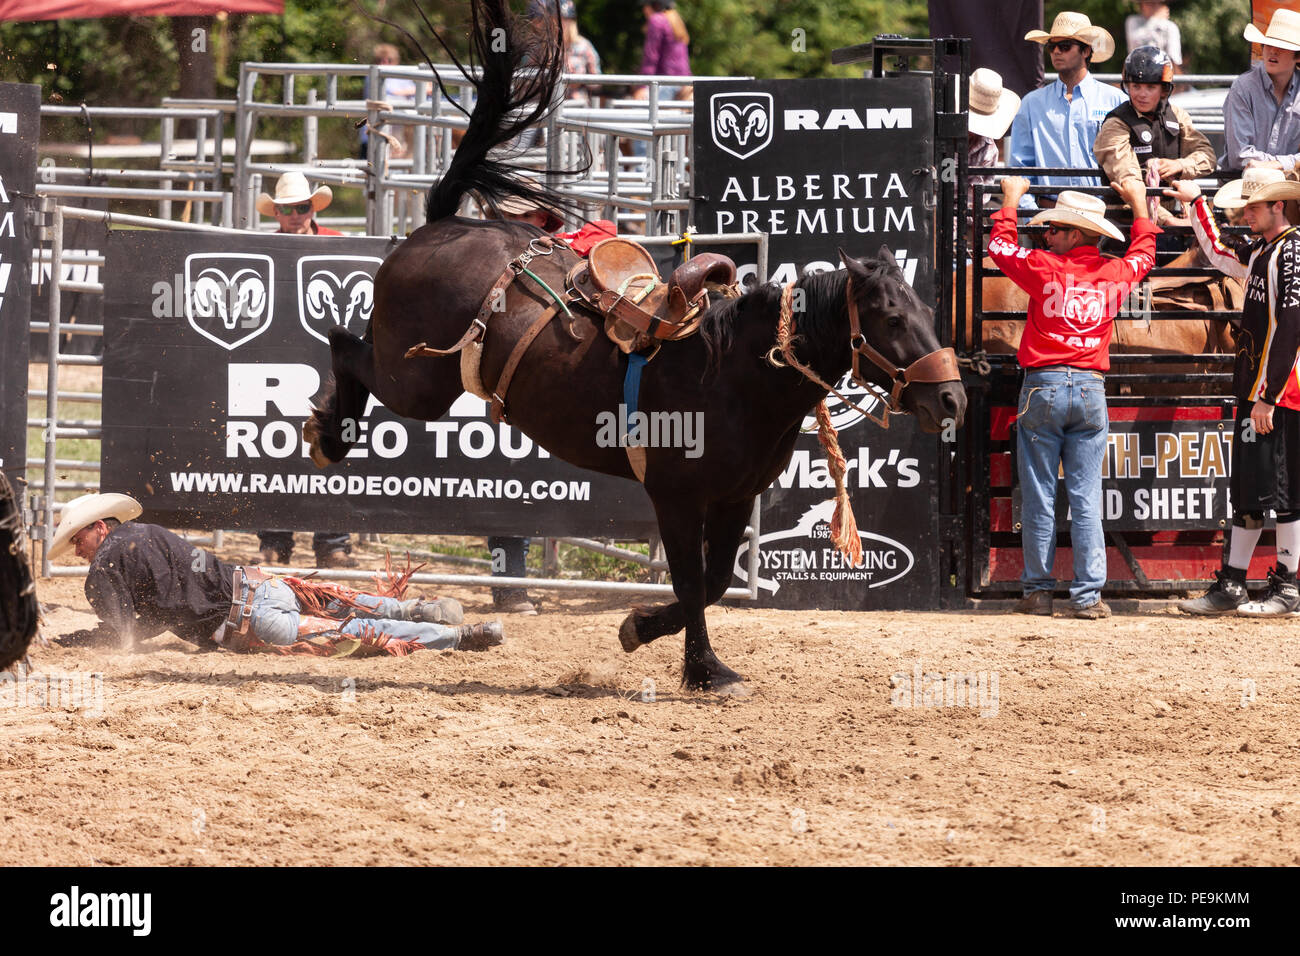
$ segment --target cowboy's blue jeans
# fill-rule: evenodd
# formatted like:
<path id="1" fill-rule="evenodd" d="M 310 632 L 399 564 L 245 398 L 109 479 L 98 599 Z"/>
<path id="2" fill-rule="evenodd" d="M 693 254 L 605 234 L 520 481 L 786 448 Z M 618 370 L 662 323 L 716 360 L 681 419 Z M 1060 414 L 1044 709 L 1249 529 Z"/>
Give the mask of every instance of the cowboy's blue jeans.
<path id="1" fill-rule="evenodd" d="M 1108 418 L 1102 373 L 1063 366 L 1027 369 L 1019 400 L 1017 423 L 1018 475 L 1022 501 L 1021 513 L 1024 568 L 1022 579 L 1026 595 L 1038 590 L 1052 590 L 1056 583 L 1053 573 L 1056 540 L 1055 507 L 1058 475 L 1063 469 L 1065 489 L 1070 506 L 1074 577 L 1069 592 L 1071 605 L 1080 609 L 1099 601 L 1107 572 L 1104 537 L 1101 521 L 1102 495 L 1102 464 L 1108 441 Z"/>
<path id="2" fill-rule="evenodd" d="M 445 625 L 413 622 L 409 620 L 411 602 L 400 602 L 392 598 L 362 594 L 355 599 L 370 608 L 369 612 L 355 610 L 333 602 L 330 607 L 331 614 L 341 620 L 349 614 L 356 615 L 339 631 L 359 637 L 367 627 L 387 636 L 417 642 L 430 649 L 454 649 L 458 646 L 460 629 Z M 301 610 L 293 591 L 281 581 L 271 580 L 259 585 L 254 593 L 249 633 L 268 644 L 284 646 L 295 643 L 299 638 L 298 630 Z M 240 599 L 246 598 L 248 585 L 245 581 Z"/>

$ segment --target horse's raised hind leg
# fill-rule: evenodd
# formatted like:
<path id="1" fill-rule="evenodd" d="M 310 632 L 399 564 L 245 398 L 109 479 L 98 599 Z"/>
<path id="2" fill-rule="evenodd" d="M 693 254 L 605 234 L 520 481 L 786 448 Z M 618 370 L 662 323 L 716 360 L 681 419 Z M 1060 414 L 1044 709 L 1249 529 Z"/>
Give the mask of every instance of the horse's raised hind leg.
<path id="1" fill-rule="evenodd" d="M 320 467 L 342 460 L 358 437 L 358 423 L 363 416 L 366 403 L 374 384 L 374 349 L 372 344 L 338 326 L 329 333 L 334 390 L 327 395 L 322 407 L 314 411 L 304 428 L 304 436 L 310 445 L 313 461 Z"/>

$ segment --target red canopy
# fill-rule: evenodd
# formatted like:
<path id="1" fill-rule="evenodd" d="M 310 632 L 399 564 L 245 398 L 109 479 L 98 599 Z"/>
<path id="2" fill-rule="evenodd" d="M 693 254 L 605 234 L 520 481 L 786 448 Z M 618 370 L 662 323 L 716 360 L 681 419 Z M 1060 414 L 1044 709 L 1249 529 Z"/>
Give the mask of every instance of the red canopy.
<path id="1" fill-rule="evenodd" d="M 75 19 L 133 15 L 202 16 L 226 12 L 283 14 L 284 0 L 0 0 L 0 21 L 25 21 Z"/>

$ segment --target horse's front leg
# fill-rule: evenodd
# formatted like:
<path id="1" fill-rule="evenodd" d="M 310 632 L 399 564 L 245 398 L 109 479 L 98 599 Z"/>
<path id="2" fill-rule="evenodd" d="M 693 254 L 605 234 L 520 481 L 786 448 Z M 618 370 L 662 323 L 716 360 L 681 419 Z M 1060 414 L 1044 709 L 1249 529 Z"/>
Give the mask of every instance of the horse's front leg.
<path id="1" fill-rule="evenodd" d="M 681 631 L 691 620 L 683 598 L 684 583 L 690 579 L 696 580 L 701 591 L 699 605 L 703 607 L 703 536 L 705 507 L 701 501 L 685 500 L 670 492 L 659 495 L 651 494 L 671 574 L 674 593 L 678 600 L 668 604 L 649 607 L 637 607 L 624 619 L 619 632 L 619 640 L 624 650 L 630 652 L 660 637 Z"/>
<path id="2" fill-rule="evenodd" d="M 745 688 L 740 675 L 720 662 L 712 648 L 705 620 L 705 609 L 721 600 L 732 579 L 737 550 L 752 511 L 753 498 L 736 502 L 721 502 L 710 505 L 705 516 L 704 537 L 703 598 L 697 616 L 686 626 L 684 681 L 688 686 L 730 694 L 744 694 Z"/>
<path id="3" fill-rule="evenodd" d="M 726 589 L 739 540 L 751 509 L 752 501 L 709 506 L 707 513 L 699 502 L 681 500 L 677 494 L 654 500 L 677 601 L 651 610 L 635 610 L 623 623 L 619 637 L 626 651 L 686 627 L 683 683 L 690 688 L 728 693 L 744 691 L 740 675 L 720 662 L 709 643 L 704 608 L 718 600 Z M 710 556 L 706 569 L 706 550 Z"/>

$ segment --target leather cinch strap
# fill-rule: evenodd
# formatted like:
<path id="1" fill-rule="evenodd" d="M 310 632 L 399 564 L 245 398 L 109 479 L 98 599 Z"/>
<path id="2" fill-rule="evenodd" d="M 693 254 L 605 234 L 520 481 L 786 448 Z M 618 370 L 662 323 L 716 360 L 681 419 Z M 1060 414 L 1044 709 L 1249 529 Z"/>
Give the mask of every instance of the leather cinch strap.
<path id="1" fill-rule="evenodd" d="M 558 242 L 547 235 L 531 239 L 526 251 L 508 263 L 485 297 L 475 318 L 457 343 L 448 349 L 435 349 L 422 342 L 408 349 L 403 357 L 438 357 L 459 353 L 471 343 L 484 337 L 490 317 L 495 313 L 504 311 L 504 298 L 507 288 L 524 271 L 531 260 L 539 255 L 550 255 Z"/>
<path id="2" fill-rule="evenodd" d="M 533 323 L 524 335 L 515 345 L 506 362 L 496 387 L 493 391 L 490 410 L 493 421 L 499 424 L 505 419 L 504 409 L 505 401 L 512 378 L 524 355 L 535 339 L 560 310 L 559 305 L 552 305 L 545 310 Z"/>

